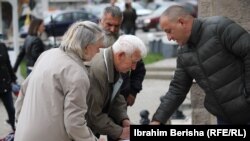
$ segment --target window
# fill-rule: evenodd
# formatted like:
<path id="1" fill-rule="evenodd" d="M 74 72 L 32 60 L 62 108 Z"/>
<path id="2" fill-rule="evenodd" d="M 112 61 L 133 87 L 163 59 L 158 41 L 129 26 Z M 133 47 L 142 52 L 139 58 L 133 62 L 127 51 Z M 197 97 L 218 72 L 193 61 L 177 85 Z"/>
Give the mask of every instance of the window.
<path id="1" fill-rule="evenodd" d="M 64 13 L 62 14 L 57 16 L 55 19 L 56 22 L 65 22 L 72 21 L 71 14 L 72 13 Z"/>

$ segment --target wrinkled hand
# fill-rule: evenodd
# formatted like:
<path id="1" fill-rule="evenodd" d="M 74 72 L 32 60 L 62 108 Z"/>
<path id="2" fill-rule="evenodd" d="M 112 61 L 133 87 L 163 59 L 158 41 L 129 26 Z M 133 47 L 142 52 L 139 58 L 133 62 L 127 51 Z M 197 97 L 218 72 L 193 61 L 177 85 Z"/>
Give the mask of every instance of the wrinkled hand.
<path id="1" fill-rule="evenodd" d="M 122 121 L 122 126 L 125 127 L 130 127 L 130 121 L 127 119 L 126 119 Z"/>
<path id="2" fill-rule="evenodd" d="M 152 121 L 152 123 L 151 121 L 149 125 L 160 125 L 160 122 L 156 121 Z"/>
<path id="3" fill-rule="evenodd" d="M 122 133 L 119 138 L 122 139 L 130 139 L 130 127 L 124 127 L 122 131 Z"/>
<path id="4" fill-rule="evenodd" d="M 131 94 L 129 94 L 127 98 L 127 104 L 128 106 L 132 106 L 134 104 L 135 100 L 136 97 Z"/>

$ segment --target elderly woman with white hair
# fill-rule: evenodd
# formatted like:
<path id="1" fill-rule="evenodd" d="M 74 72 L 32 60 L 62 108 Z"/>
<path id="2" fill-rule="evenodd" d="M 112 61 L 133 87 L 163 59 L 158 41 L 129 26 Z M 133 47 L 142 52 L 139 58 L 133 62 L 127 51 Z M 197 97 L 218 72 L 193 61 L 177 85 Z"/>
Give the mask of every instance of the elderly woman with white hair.
<path id="1" fill-rule="evenodd" d="M 88 111 L 86 117 L 88 125 L 91 129 L 96 135 L 108 135 L 109 140 L 125 139 L 129 139 L 130 134 L 129 129 L 130 123 L 129 118 L 127 114 L 127 103 L 122 95 L 118 93 L 123 80 L 121 79 L 120 72 L 125 73 L 136 68 L 137 63 L 142 57 L 146 56 L 147 52 L 146 48 L 142 40 L 137 37 L 133 35 L 121 35 L 118 39 L 113 45 L 112 47 L 106 48 L 104 49 L 93 58 L 88 66 L 89 68 L 89 76 L 91 85 L 90 88 L 89 93 L 87 96 Z"/>
<path id="2" fill-rule="evenodd" d="M 32 72 L 22 85 L 20 95 L 17 100 L 16 105 L 16 110 L 17 126 L 15 136 L 15 141 L 92 141 L 97 140 L 90 129 L 88 127 L 84 116 L 87 111 L 86 97 L 89 90 L 90 84 L 86 69 L 83 63 L 85 61 L 90 61 L 95 54 L 103 47 L 103 35 L 102 31 L 97 24 L 87 21 L 82 22 L 77 22 L 73 24 L 63 36 L 61 44 L 59 48 L 52 49 L 45 52 L 39 57 Z"/>

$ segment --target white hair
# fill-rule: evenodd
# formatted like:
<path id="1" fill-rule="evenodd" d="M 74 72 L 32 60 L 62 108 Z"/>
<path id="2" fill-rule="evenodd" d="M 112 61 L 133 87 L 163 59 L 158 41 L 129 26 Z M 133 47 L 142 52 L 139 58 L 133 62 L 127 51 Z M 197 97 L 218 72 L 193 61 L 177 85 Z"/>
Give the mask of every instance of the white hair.
<path id="1" fill-rule="evenodd" d="M 112 48 L 114 52 L 114 53 L 121 52 L 125 52 L 126 55 L 131 55 L 137 50 L 141 51 L 140 52 L 140 54 L 142 58 L 146 56 L 147 54 L 147 49 L 143 41 L 139 38 L 133 35 L 123 35 L 119 37 L 117 41 L 113 44 Z"/>
<path id="2" fill-rule="evenodd" d="M 104 38 L 104 34 L 100 27 L 95 23 L 88 21 L 79 21 L 81 22 L 77 22 L 70 26 L 70 27 L 64 35 L 63 34 L 62 41 L 60 47 L 61 48 L 65 51 L 72 51 L 79 55 L 80 58 L 84 59 L 84 53 L 83 49 L 89 45 L 89 44 L 93 44 L 99 40 Z"/>

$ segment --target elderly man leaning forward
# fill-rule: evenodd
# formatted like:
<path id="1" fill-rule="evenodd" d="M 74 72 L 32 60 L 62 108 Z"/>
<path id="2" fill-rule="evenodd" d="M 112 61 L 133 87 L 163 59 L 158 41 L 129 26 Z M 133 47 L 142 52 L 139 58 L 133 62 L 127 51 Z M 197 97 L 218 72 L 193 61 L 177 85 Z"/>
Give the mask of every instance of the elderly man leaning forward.
<path id="1" fill-rule="evenodd" d="M 127 104 L 123 96 L 119 93 L 120 87 L 123 81 L 121 77 L 120 73 L 125 73 L 136 68 L 137 63 L 142 57 L 146 56 L 147 52 L 146 48 L 143 42 L 137 37 L 133 35 L 121 35 L 118 39 L 113 46 L 104 49 L 93 58 L 89 65 L 89 75 L 91 86 L 87 98 L 87 102 L 89 110 L 86 115 L 87 124 L 96 135 L 108 135 L 109 140 L 125 139 L 129 139 L 130 127 L 129 129 L 130 123 L 129 118 L 127 114 Z"/>

